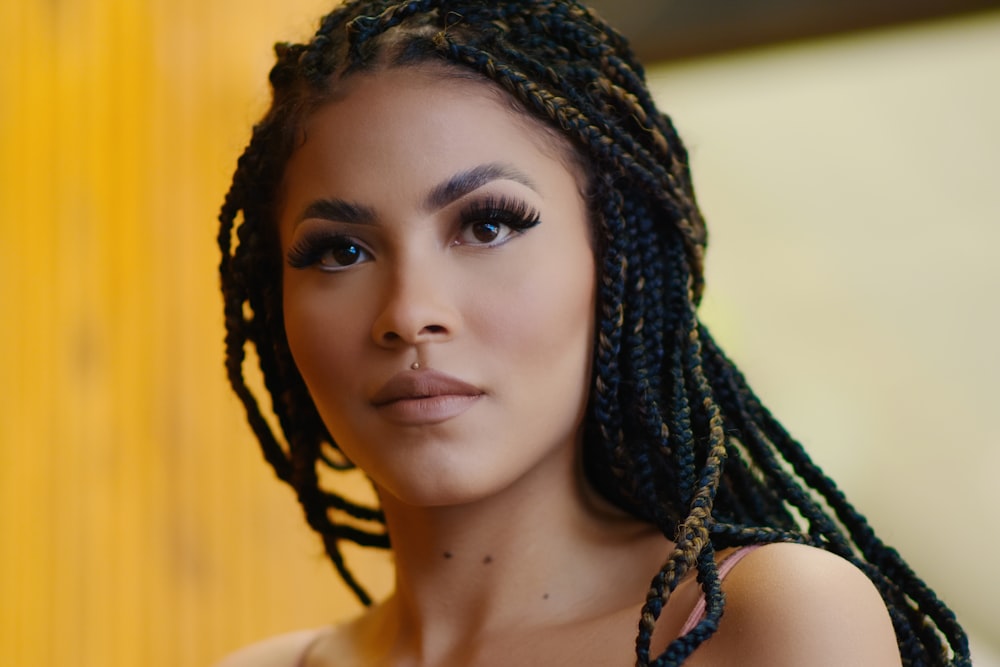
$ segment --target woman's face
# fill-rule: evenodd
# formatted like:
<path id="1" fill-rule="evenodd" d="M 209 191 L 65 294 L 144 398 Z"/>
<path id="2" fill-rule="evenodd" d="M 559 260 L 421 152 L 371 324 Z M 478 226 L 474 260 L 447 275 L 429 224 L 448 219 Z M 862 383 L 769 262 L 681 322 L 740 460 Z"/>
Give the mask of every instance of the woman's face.
<path id="1" fill-rule="evenodd" d="M 486 84 L 442 76 L 433 70 L 408 68 L 356 75 L 343 82 L 345 93 L 315 112 L 305 125 L 304 142 L 289 159 L 282 188 L 279 226 L 283 260 L 283 307 L 288 340 L 296 363 L 326 425 L 343 452 L 372 478 L 378 488 L 406 503 L 429 506 L 468 502 L 497 492 L 577 450 L 587 401 L 594 325 L 595 267 L 582 188 L 555 138 L 504 104 Z"/>

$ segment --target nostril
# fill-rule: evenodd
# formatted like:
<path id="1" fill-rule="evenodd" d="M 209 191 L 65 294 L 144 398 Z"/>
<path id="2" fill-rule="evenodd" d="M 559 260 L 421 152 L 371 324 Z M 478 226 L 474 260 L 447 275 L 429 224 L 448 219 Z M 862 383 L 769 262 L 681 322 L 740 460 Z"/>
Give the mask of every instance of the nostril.
<path id="1" fill-rule="evenodd" d="M 444 333 L 446 330 L 444 326 L 438 325 L 428 325 L 423 328 L 423 331 L 427 333 L 436 334 Z"/>

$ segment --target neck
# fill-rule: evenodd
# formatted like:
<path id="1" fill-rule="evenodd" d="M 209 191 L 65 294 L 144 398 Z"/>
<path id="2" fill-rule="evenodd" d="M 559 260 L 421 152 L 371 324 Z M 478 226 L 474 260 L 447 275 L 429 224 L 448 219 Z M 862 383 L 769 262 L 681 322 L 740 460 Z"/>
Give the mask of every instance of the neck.
<path id="1" fill-rule="evenodd" d="M 386 606 L 403 641 L 423 655 L 446 653 L 467 637 L 491 635 L 518 624 L 542 625 L 557 618 L 562 623 L 631 606 L 637 613 L 649 581 L 668 552 L 669 544 L 655 529 L 628 516 L 601 499 L 585 484 L 572 450 L 522 478 L 504 491 L 463 504 L 444 507 L 413 507 L 383 493 L 382 498 L 396 561 L 396 593 Z"/>

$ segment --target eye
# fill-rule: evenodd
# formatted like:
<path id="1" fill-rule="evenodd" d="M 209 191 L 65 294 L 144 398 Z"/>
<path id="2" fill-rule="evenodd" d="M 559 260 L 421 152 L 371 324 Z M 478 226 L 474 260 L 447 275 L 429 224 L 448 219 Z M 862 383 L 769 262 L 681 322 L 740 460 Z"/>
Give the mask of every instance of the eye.
<path id="1" fill-rule="evenodd" d="M 477 244 L 488 245 L 505 238 L 514 232 L 510 227 L 501 223 L 486 221 L 479 221 L 467 225 L 460 236 L 464 244 Z"/>
<path id="2" fill-rule="evenodd" d="M 325 268 L 335 269 L 347 267 L 363 261 L 367 255 L 366 251 L 357 244 L 346 240 L 331 247 L 327 251 L 323 252 L 318 261 L 319 265 Z"/>
<path id="3" fill-rule="evenodd" d="M 540 216 L 536 211 L 523 202 L 505 198 L 488 198 L 474 203 L 461 212 L 461 229 L 456 240 L 456 245 L 495 247 L 504 244 L 513 237 L 539 224 Z"/>
<path id="4" fill-rule="evenodd" d="M 372 257 L 368 250 L 355 240 L 345 236 L 318 234 L 307 236 L 290 248 L 287 254 L 287 264 L 293 268 L 306 268 L 314 266 L 322 270 L 334 272 L 344 270 L 358 264 L 370 261 Z"/>

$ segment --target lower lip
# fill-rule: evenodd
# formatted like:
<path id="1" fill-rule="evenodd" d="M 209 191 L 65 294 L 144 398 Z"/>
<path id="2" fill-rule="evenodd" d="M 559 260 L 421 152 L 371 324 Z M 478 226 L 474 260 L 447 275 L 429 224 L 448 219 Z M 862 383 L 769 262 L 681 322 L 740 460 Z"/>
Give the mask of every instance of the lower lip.
<path id="1" fill-rule="evenodd" d="M 461 415 L 474 405 L 482 395 L 441 395 L 432 397 L 398 400 L 375 407 L 379 413 L 388 420 L 401 425 L 414 426 L 431 425 L 447 421 Z"/>

